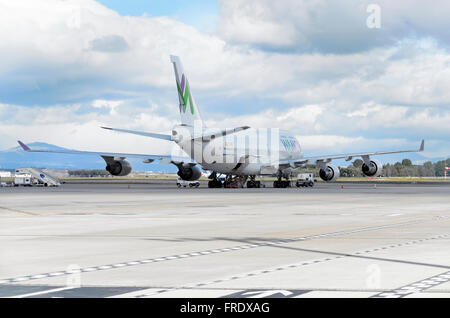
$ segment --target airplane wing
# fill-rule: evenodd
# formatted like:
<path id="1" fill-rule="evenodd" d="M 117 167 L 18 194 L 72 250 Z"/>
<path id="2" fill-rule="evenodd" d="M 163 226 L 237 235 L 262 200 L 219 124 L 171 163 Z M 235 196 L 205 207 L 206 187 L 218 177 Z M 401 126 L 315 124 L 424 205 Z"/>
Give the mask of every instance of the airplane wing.
<path id="1" fill-rule="evenodd" d="M 122 153 L 98 152 L 85 151 L 73 150 L 56 150 L 36 149 L 32 149 L 22 142 L 18 141 L 23 150 L 29 152 L 35 152 L 58 153 L 67 154 L 90 155 L 97 155 L 102 157 L 113 158 L 116 160 L 122 160 L 126 158 L 133 158 L 142 159 L 144 163 L 150 163 L 157 160 L 161 163 L 165 164 L 174 163 L 172 164 L 187 163 L 193 163 L 192 159 L 186 156 L 157 155 L 138 154 Z"/>
<path id="2" fill-rule="evenodd" d="M 340 154 L 334 155 L 328 155 L 308 157 L 304 157 L 300 159 L 296 159 L 288 160 L 281 162 L 280 161 L 280 165 L 289 165 L 292 167 L 297 167 L 306 164 L 314 164 L 327 163 L 334 159 L 346 159 L 344 160 L 349 161 L 356 157 L 361 157 L 364 161 L 368 161 L 370 156 L 379 155 L 399 153 L 416 152 L 422 152 L 424 149 L 424 140 L 422 140 L 419 149 L 407 150 L 382 151 L 359 153 Z"/>

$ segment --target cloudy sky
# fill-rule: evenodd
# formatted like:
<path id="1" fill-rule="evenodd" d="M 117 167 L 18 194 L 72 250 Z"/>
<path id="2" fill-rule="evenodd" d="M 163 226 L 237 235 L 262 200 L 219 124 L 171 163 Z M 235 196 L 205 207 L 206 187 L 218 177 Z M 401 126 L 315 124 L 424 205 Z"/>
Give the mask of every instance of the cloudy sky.
<path id="1" fill-rule="evenodd" d="M 170 153 L 170 143 L 134 136 L 122 135 L 99 129 L 101 125 L 148 131 L 168 132 L 178 120 L 178 100 L 169 54 L 180 55 L 190 80 L 191 89 L 208 127 L 231 127 L 245 124 L 254 127 L 284 127 L 297 135 L 307 155 L 417 147 L 422 138 L 426 139 L 426 157 L 450 156 L 450 1 L 440 1 L 433 5 L 421 0 L 383 1 L 346 0 L 338 1 L 308 0 L 228 0 L 224 1 L 190 0 L 155 1 L 83 0 L 0 0 L 0 149 L 12 148 L 18 138 L 26 142 L 41 141 L 65 147 L 85 150 L 156 153 Z M 379 10 L 379 29 L 374 23 L 375 11 L 368 6 L 374 2 Z"/>

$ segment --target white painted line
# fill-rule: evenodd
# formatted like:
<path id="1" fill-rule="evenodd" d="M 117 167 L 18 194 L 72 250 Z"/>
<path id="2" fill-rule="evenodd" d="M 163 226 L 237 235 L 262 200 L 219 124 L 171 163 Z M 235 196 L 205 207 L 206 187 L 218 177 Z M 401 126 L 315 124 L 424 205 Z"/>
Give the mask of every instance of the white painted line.
<path id="1" fill-rule="evenodd" d="M 58 276 L 65 275 L 65 272 L 53 272 L 55 273 L 50 273 L 49 276 Z"/>
<path id="2" fill-rule="evenodd" d="M 154 294 L 163 291 L 162 289 L 150 288 L 146 289 L 135 291 L 122 294 L 114 295 L 106 298 L 127 298 L 144 296 L 148 294 Z"/>
<path id="3" fill-rule="evenodd" d="M 77 288 L 75 287 L 64 287 L 60 288 L 57 288 L 40 291 L 32 293 L 25 294 L 13 296 L 8 298 L 22 298 L 34 296 L 51 293 L 60 291 L 72 289 Z"/>
<path id="4" fill-rule="evenodd" d="M 263 270 L 256 272 L 252 272 L 233 276 L 220 279 L 213 282 L 204 282 L 198 283 L 194 286 L 204 286 L 221 282 L 260 275 L 288 269 L 295 268 L 308 265 L 315 264 L 327 261 L 338 259 L 345 257 L 351 257 L 351 255 L 356 255 L 365 254 L 380 250 L 399 247 L 403 246 L 409 242 L 398 244 L 375 248 L 373 249 L 367 250 L 350 253 L 349 256 L 341 255 L 308 261 L 304 261 L 300 263 L 290 264 L 283 266 L 275 268 Z M 442 277 L 449 274 L 448 273 L 444 273 L 434 278 L 434 282 L 430 277 L 429 282 L 434 285 L 436 284 L 440 284 L 443 280 L 435 278 Z M 390 296 L 386 297 L 393 297 L 397 298 L 402 297 L 394 292 L 389 293 L 382 293 Z M 407 293 L 411 293 L 409 290 Z"/>
<path id="5" fill-rule="evenodd" d="M 209 253 L 219 253 L 246 248 L 254 248 L 273 245 L 276 244 L 289 243 L 307 240 L 322 237 L 332 237 L 340 235 L 344 235 L 363 232 L 403 226 L 418 224 L 430 221 L 430 219 L 412 221 L 394 224 L 390 224 L 379 226 L 361 228 L 353 230 L 341 231 L 302 237 L 299 237 L 290 239 L 246 245 L 234 247 L 211 250 L 201 252 L 197 252 L 175 256 L 162 257 L 154 259 L 148 259 L 144 261 L 136 261 L 125 263 L 120 263 L 112 265 L 103 265 L 106 266 L 110 266 L 115 268 L 134 265 L 138 265 L 151 262 L 155 262 L 181 258 L 205 255 Z M 33 278 L 27 277 L 11 278 L 2 282 L 15 282 L 23 280 L 38 279 L 38 275 L 34 275 Z M 82 272 L 101 270 L 101 266 L 97 267 L 81 269 Z M 444 217 L 432 218 L 431 222 L 442 218 L 450 218 L 450 217 Z M 419 241 L 412 241 L 405 244 L 414 244 Z M 337 256 L 336 258 L 348 257 L 346 256 Z M 64 274 L 72 274 L 66 271 L 65 270 Z M 46 275 L 41 278 L 48 276 L 48 274 L 42 274 L 40 275 Z M 383 247 L 380 249 L 386 249 L 389 247 Z M 308 262 L 301 265 L 308 265 Z M 399 247 L 403 245 L 395 245 Z M 369 250 L 366 253 L 374 250 Z M 449 234 L 445 234 L 447 237 Z"/>
<path id="6" fill-rule="evenodd" d="M 159 290 L 152 293 L 148 293 L 137 297 L 142 298 L 148 298 L 155 295 L 160 294 L 164 292 L 168 292 L 176 289 L 161 289 L 163 290 Z"/>

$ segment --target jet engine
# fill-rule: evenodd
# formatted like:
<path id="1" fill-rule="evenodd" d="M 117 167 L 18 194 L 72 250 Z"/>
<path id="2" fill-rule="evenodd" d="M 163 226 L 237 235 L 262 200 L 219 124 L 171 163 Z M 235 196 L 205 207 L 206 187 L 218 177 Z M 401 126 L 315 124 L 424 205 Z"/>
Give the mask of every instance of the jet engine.
<path id="1" fill-rule="evenodd" d="M 200 167 L 197 165 L 191 166 L 193 165 L 181 165 L 180 167 L 179 165 L 179 170 L 177 173 L 180 178 L 186 181 L 193 181 L 197 180 L 201 177 L 202 173 Z"/>
<path id="2" fill-rule="evenodd" d="M 369 164 L 363 163 L 362 168 L 362 170 L 363 174 L 369 177 L 376 177 L 380 175 L 381 175 L 383 166 L 382 165 L 380 162 L 374 159 L 371 159 Z"/>
<path id="3" fill-rule="evenodd" d="M 332 165 L 328 165 L 324 168 L 321 168 L 319 172 L 319 175 L 321 179 L 327 182 L 334 181 L 340 176 L 340 172 L 338 167 Z"/>
<path id="4" fill-rule="evenodd" d="M 125 160 L 113 160 L 115 161 L 108 162 L 106 168 L 106 169 L 110 174 L 116 176 L 125 176 L 129 174 L 131 172 L 132 168 L 129 162 Z"/>

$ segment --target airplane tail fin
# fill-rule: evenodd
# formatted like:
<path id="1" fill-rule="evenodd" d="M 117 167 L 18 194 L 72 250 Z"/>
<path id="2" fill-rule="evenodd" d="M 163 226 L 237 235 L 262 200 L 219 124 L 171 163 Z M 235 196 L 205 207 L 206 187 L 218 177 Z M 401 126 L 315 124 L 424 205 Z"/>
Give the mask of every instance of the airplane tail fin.
<path id="1" fill-rule="evenodd" d="M 200 114 L 191 91 L 188 79 L 184 71 L 179 57 L 171 55 L 170 58 L 172 63 L 173 63 L 175 75 L 178 94 L 179 100 L 179 110 L 182 124 L 193 127 L 195 122 L 198 121 L 203 124 Z"/>

